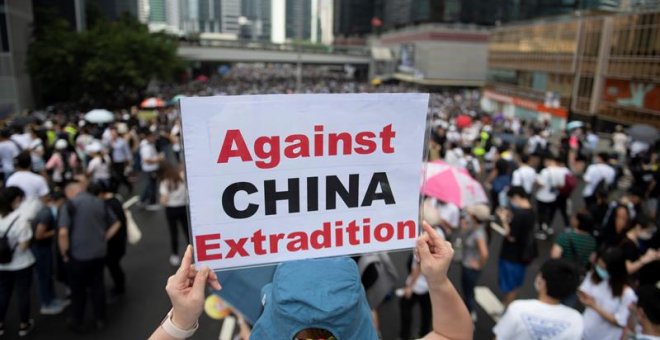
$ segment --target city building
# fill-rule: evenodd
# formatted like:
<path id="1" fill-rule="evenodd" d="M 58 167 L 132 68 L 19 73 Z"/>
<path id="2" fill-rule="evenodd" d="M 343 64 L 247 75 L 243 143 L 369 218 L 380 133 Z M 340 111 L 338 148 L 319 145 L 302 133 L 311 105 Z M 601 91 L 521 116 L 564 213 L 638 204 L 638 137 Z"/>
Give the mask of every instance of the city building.
<path id="1" fill-rule="evenodd" d="M 30 77 L 25 65 L 30 37 L 31 27 L 33 19 L 32 1 L 14 1 L 0 0 L 0 118 L 5 118 L 9 115 L 33 107 L 33 99 L 30 82 Z"/>
<path id="2" fill-rule="evenodd" d="M 488 61 L 488 80 L 484 91 L 483 108 L 493 112 L 501 112 L 510 117 L 516 116 L 522 119 L 551 122 L 553 127 L 562 129 L 569 118 L 591 121 L 601 125 L 612 123 L 647 123 L 660 127 L 660 12 L 640 12 L 555 18 L 551 20 L 504 26 L 495 29 L 490 39 Z"/>
<path id="3" fill-rule="evenodd" d="M 270 41 L 271 37 L 271 0 L 243 0 L 241 4 L 241 16 L 245 18 L 245 22 L 241 24 L 241 37 L 249 40 Z"/>
<path id="4" fill-rule="evenodd" d="M 478 87 L 484 85 L 486 79 L 489 30 L 483 27 L 463 25 L 433 24 L 416 25 L 396 30 L 390 30 L 370 40 L 373 61 L 370 67 L 370 78 L 394 79 L 423 85 L 440 86 Z"/>

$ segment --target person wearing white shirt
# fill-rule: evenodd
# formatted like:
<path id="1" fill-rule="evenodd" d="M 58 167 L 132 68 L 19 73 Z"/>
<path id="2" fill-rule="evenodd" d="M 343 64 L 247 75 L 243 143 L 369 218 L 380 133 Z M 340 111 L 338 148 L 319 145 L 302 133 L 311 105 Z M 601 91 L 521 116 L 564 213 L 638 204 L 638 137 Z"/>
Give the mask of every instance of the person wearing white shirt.
<path id="1" fill-rule="evenodd" d="M 534 340 L 538 339 L 557 340 L 568 340 L 581 339 L 583 332 L 583 319 L 579 312 L 561 304 L 561 300 L 574 294 L 579 283 L 579 274 L 574 266 L 565 260 L 553 259 L 545 262 L 535 280 L 534 285 L 538 295 L 537 299 L 515 301 L 508 306 L 505 313 L 493 329 L 496 339 Z"/>
<path id="2" fill-rule="evenodd" d="M 102 150 L 102 146 L 98 143 L 95 143 L 88 146 L 88 152 L 91 154 L 92 158 L 89 163 L 87 169 L 87 173 L 91 178 L 92 182 L 96 183 L 100 183 L 106 187 L 109 187 L 111 179 L 111 160 L 109 156 Z"/>
<path id="3" fill-rule="evenodd" d="M 552 155 L 545 159 L 545 168 L 541 171 L 537 177 L 537 181 L 539 188 L 536 193 L 537 206 L 538 210 L 538 220 L 540 231 L 536 236 L 544 240 L 545 235 L 553 234 L 552 222 L 557 209 L 556 203 L 559 195 L 559 188 L 564 187 L 565 177 L 569 172 L 567 168 L 559 167 L 557 157 Z"/>
<path id="4" fill-rule="evenodd" d="M 161 203 L 165 208 L 165 213 L 170 232 L 171 250 L 170 263 L 173 267 L 179 265 L 180 259 L 178 249 L 178 229 L 177 225 L 180 225 L 182 233 L 186 239 L 186 244 L 190 243 L 188 231 L 188 218 L 186 210 L 187 201 L 186 186 L 182 175 L 176 167 L 166 162 L 160 172 L 161 174 L 159 190 Z"/>
<path id="5" fill-rule="evenodd" d="M 16 187 L 5 187 L 0 190 L 0 236 L 6 237 L 12 254 L 8 262 L 0 264 L 0 337 L 5 331 L 5 321 L 10 299 L 14 289 L 17 291 L 20 326 L 18 336 L 27 336 L 34 327 L 34 322 L 30 318 L 32 270 L 35 259 L 29 247 L 33 235 L 31 227 L 21 207 L 25 195 L 21 189 Z"/>
<path id="6" fill-rule="evenodd" d="M 130 163 L 133 156 L 127 141 L 119 134 L 118 128 L 113 128 L 111 131 L 111 141 L 110 143 L 112 159 L 112 172 L 115 179 L 119 185 L 123 184 L 127 187 L 129 192 L 132 192 L 133 188 L 132 184 L 128 179 L 125 172 L 127 167 Z"/>
<path id="7" fill-rule="evenodd" d="M 157 190 L 157 171 L 160 167 L 160 163 L 163 158 L 157 151 L 155 146 L 156 136 L 153 131 L 148 131 L 146 134 L 145 139 L 141 142 L 139 150 L 142 170 L 147 177 L 148 181 L 146 186 L 140 197 L 140 202 L 143 204 L 149 204 L 149 208 L 154 210 L 158 208 L 156 204 Z"/>
<path id="8" fill-rule="evenodd" d="M 579 300 L 586 307 L 583 313 L 584 325 L 583 340 L 618 340 L 622 338 L 623 330 L 627 323 L 630 312 L 629 306 L 637 302 L 637 297 L 634 291 L 627 284 L 628 279 L 623 252 L 620 248 L 610 248 L 601 254 L 598 258 L 593 269 L 586 277 L 579 288 L 578 295 Z"/>
<path id="9" fill-rule="evenodd" d="M 0 132 L 0 162 L 2 167 L 3 181 L 4 181 L 13 173 L 14 169 L 14 159 L 20 152 L 19 148 L 14 141 L 10 140 L 10 132 L 5 129 Z"/>
<path id="10" fill-rule="evenodd" d="M 582 194 L 588 209 L 595 204 L 596 200 L 595 192 L 602 180 L 610 187 L 615 181 L 616 174 L 615 170 L 607 163 L 608 159 L 608 155 L 605 153 L 599 153 L 594 158 L 594 164 L 589 165 L 585 171 L 583 178 L 585 185 Z"/>
<path id="11" fill-rule="evenodd" d="M 42 176 L 35 174 L 31 171 L 31 156 L 29 152 L 25 151 L 18 155 L 16 159 L 17 171 L 8 178 L 6 185 L 7 187 L 12 186 L 18 187 L 24 192 L 25 198 L 28 201 L 34 199 L 40 199 L 45 200 L 46 196 L 49 194 L 50 190 L 46 181 Z"/>
<path id="12" fill-rule="evenodd" d="M 622 163 L 625 159 L 626 154 L 627 150 L 627 146 L 629 138 L 623 131 L 623 127 L 620 125 L 616 125 L 615 131 L 612 135 L 612 145 L 613 149 L 619 156 L 619 161 Z"/>
<path id="13" fill-rule="evenodd" d="M 536 170 L 529 165 L 529 156 L 526 154 L 522 154 L 520 158 L 520 163 L 518 169 L 515 170 L 512 175 L 512 186 L 521 186 L 524 188 L 528 195 L 531 195 L 535 184 L 537 175 Z"/>
<path id="14" fill-rule="evenodd" d="M 451 142 L 453 143 L 450 143 L 450 147 L 445 154 L 445 156 L 444 161 L 448 164 L 453 166 L 458 167 L 460 166 L 460 162 L 464 157 L 464 153 L 461 147 L 456 143 Z"/>

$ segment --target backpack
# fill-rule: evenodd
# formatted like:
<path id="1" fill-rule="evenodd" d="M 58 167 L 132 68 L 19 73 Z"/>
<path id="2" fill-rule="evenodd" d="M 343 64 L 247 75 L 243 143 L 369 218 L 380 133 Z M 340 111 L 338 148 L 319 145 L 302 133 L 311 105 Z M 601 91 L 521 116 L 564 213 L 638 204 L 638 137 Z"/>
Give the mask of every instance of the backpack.
<path id="1" fill-rule="evenodd" d="M 10 224 L 4 234 L 4 235 L 0 237 L 0 264 L 7 264 L 12 262 L 15 247 L 11 247 L 9 243 L 8 235 L 11 229 L 20 216 L 17 216 Z"/>
<path id="2" fill-rule="evenodd" d="M 476 170 L 474 164 L 475 159 L 471 158 L 467 160 L 466 169 L 472 178 L 476 180 Z"/>
<path id="3" fill-rule="evenodd" d="M 559 193 L 560 196 L 566 198 L 570 197 L 572 192 L 575 188 L 577 185 L 577 180 L 576 176 L 569 172 L 565 174 L 564 181 L 564 185 L 558 189 Z"/>

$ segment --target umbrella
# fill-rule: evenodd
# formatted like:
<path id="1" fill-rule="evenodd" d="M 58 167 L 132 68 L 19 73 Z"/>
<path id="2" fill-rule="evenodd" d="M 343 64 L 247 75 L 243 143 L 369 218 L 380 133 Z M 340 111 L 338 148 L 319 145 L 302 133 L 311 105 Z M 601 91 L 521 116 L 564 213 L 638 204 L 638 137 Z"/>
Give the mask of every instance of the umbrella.
<path id="1" fill-rule="evenodd" d="M 114 114 L 111 112 L 107 110 L 103 109 L 94 109 L 85 114 L 85 120 L 91 123 L 108 123 L 114 121 Z"/>
<path id="2" fill-rule="evenodd" d="M 180 99 L 186 97 L 183 95 L 175 95 L 169 102 L 168 100 L 168 105 L 175 105 L 179 103 Z"/>
<path id="3" fill-rule="evenodd" d="M 464 114 L 460 115 L 456 118 L 456 126 L 460 129 L 466 128 L 471 126 L 472 124 L 472 118 L 466 115 L 462 115 Z"/>
<path id="4" fill-rule="evenodd" d="M 649 125 L 645 124 L 635 124 L 628 129 L 628 134 L 631 138 L 633 140 L 644 142 L 648 144 L 652 144 L 656 142 L 660 138 L 660 134 L 657 129 Z"/>
<path id="5" fill-rule="evenodd" d="M 157 108 L 164 107 L 166 103 L 161 99 L 155 97 L 151 97 L 146 99 L 141 102 L 140 107 L 143 108 Z"/>
<path id="6" fill-rule="evenodd" d="M 206 76 L 204 75 L 200 75 L 196 77 L 196 81 L 204 83 L 205 83 L 210 79 Z"/>
<path id="7" fill-rule="evenodd" d="M 422 188 L 422 193 L 429 196 L 434 197 L 442 201 L 452 203 L 461 208 L 480 203 L 488 203 L 488 199 L 480 183 L 475 180 L 471 177 L 466 169 L 458 168 L 452 166 L 442 161 L 435 161 L 427 164 L 425 178 L 425 182 Z"/>
<path id="8" fill-rule="evenodd" d="M 578 128 L 582 128 L 584 125 L 584 123 L 580 121 L 571 121 L 566 125 L 566 129 L 570 131 Z"/>
<path id="9" fill-rule="evenodd" d="M 35 118 L 31 116 L 19 116 L 17 117 L 16 117 L 11 121 L 9 125 L 13 127 L 23 127 L 34 122 Z"/>

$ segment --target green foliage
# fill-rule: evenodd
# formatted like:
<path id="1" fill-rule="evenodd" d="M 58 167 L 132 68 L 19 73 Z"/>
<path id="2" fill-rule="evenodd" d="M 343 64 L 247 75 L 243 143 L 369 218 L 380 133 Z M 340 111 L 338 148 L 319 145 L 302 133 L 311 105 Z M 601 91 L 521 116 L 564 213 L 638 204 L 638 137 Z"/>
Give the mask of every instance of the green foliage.
<path id="1" fill-rule="evenodd" d="M 28 51 L 28 65 L 36 92 L 40 95 L 43 105 L 66 102 L 74 102 L 86 108 L 93 107 L 105 107 L 109 108 L 124 107 L 136 103 L 152 79 L 168 81 L 182 69 L 182 63 L 176 54 L 177 40 L 163 33 L 149 33 L 147 27 L 130 16 L 125 16 L 117 21 L 111 22 L 104 19 L 94 20 L 93 26 L 80 33 L 72 30 L 66 21 L 57 18 L 45 20 L 42 27 L 35 27 L 33 40 Z"/>

